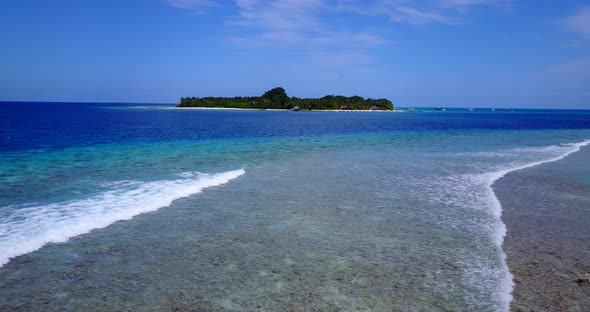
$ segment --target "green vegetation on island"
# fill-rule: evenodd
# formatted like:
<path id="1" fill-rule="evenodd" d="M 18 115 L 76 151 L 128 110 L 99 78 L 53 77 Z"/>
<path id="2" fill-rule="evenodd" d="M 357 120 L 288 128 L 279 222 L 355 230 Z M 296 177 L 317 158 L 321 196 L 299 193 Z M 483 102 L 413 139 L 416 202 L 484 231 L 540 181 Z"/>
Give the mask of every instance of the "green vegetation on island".
<path id="1" fill-rule="evenodd" d="M 352 97 L 328 95 L 321 98 L 305 98 L 289 97 L 283 88 L 278 87 L 265 92 L 262 96 L 256 97 L 204 97 L 200 98 L 196 97 L 182 97 L 177 107 L 195 107 L 218 108 L 278 109 L 327 110 L 393 110 L 393 106 L 392 102 L 386 99 L 365 99 L 359 96 L 352 96 Z"/>

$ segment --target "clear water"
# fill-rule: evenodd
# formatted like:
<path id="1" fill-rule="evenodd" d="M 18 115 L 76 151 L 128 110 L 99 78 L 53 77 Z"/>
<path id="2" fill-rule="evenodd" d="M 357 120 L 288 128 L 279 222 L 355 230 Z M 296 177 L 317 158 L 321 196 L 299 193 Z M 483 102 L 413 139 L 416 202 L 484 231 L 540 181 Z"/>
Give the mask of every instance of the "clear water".
<path id="1" fill-rule="evenodd" d="M 0 103 L 0 308 L 33 308 L 43 304 L 46 310 L 119 309 L 290 310 L 454 310 L 507 311 L 513 282 L 501 248 L 505 228 L 500 218 L 502 209 L 491 188 L 492 182 L 511 170 L 558 160 L 590 143 L 590 111 L 519 110 L 512 112 L 427 111 L 416 113 L 364 113 L 165 110 L 112 105 L 65 103 Z"/>

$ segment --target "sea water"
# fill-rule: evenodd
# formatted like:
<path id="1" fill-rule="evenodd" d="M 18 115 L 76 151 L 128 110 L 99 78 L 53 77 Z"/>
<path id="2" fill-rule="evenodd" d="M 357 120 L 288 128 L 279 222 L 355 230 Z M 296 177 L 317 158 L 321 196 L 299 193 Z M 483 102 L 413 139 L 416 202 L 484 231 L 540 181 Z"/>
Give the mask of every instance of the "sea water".
<path id="1" fill-rule="evenodd" d="M 43 307 L 47 310 L 111 309 L 294 310 L 451 310 L 508 311 L 513 283 L 502 246 L 506 229 L 501 219 L 502 208 L 491 187 L 496 180 L 511 171 L 558 160 L 590 144 L 590 111 L 546 110 L 487 111 L 428 111 L 413 113 L 360 113 L 180 110 L 123 105 L 68 103 L 1 103 L 0 112 L 0 309 Z"/>

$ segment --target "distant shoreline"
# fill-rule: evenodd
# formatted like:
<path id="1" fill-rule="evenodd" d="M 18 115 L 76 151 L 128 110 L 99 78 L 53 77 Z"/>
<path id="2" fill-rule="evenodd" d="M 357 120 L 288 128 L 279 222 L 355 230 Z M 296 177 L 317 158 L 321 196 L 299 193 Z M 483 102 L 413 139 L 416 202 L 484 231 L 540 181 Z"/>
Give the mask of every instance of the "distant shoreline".
<path id="1" fill-rule="evenodd" d="M 292 96 L 288 96 L 284 88 L 280 87 L 276 87 L 259 96 L 209 97 L 181 97 L 177 107 L 196 107 L 219 108 L 265 109 L 292 110 L 296 111 L 305 110 L 315 110 L 319 111 L 328 110 L 394 110 L 393 104 L 390 100 L 382 98 L 381 99 L 365 98 L 358 96 L 327 95 L 320 98 L 301 98 Z"/>
<path id="2" fill-rule="evenodd" d="M 218 107 L 189 107 L 167 106 L 137 106 L 137 108 L 148 109 L 157 109 L 180 110 L 225 110 L 248 111 L 283 111 L 287 112 L 293 110 L 285 109 L 268 109 L 246 108 L 240 108 Z M 328 110 L 314 109 L 310 110 L 303 109 L 293 112 L 364 112 L 387 113 L 393 113 L 410 112 L 407 110 L 401 110 L 397 109 L 391 110 Z"/>

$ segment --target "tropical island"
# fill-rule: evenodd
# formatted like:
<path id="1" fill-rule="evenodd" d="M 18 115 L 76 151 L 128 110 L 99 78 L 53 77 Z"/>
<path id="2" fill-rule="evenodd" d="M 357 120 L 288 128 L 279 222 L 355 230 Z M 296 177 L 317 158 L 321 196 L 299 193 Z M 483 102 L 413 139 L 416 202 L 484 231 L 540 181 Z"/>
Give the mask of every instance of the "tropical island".
<path id="1" fill-rule="evenodd" d="M 355 110 L 392 111 L 394 107 L 391 101 L 386 99 L 373 99 L 369 98 L 365 99 L 359 96 L 353 96 L 349 97 L 343 96 L 328 95 L 321 98 L 307 98 L 289 97 L 283 87 L 277 87 L 265 92 L 262 96 L 254 97 L 182 97 L 177 107 L 185 108 L 189 107 L 216 108 L 257 109 L 274 109 L 297 110 Z"/>

